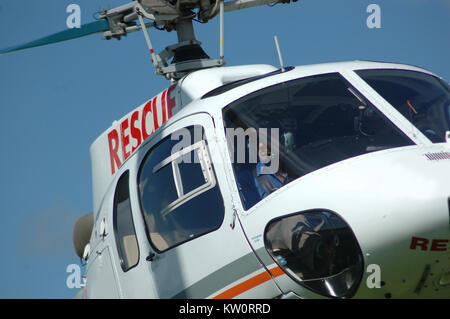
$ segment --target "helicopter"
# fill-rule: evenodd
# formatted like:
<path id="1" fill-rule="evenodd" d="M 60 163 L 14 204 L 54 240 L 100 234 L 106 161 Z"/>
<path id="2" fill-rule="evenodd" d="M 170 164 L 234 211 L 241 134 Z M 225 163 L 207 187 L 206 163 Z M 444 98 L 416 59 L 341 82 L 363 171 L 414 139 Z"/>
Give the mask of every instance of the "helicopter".
<path id="1" fill-rule="evenodd" d="M 195 37 L 192 25 L 193 18 L 206 23 L 218 14 L 222 22 L 224 12 L 270 3 L 274 1 L 170 1 L 140 0 L 102 12 L 97 22 L 57 36 L 7 50 L 3 53 L 72 37 L 102 32 L 106 39 L 118 39 L 135 30 L 143 32 L 156 72 L 170 81 L 169 87 L 116 121 L 91 146 L 93 193 L 93 212 L 81 218 L 74 227 L 74 246 L 86 270 L 86 288 L 80 291 L 80 297 L 93 298 L 409 298 L 449 298 L 450 176 L 450 97 L 448 83 L 426 70 L 410 65 L 361 61 L 290 67 L 277 68 L 269 65 L 225 66 L 223 49 L 218 60 L 210 59 Z M 151 28 L 177 31 L 178 43 L 156 54 L 147 31 Z M 373 264 L 383 273 L 373 288 L 368 285 Z M 265 145 L 259 150 L 260 139 Z"/>

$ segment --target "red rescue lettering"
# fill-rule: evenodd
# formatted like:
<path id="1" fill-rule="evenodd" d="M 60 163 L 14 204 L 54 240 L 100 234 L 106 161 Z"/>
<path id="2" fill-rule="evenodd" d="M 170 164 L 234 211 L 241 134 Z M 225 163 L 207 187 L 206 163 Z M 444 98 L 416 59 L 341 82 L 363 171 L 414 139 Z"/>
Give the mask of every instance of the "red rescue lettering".
<path id="1" fill-rule="evenodd" d="M 158 95 L 149 101 L 140 109 L 133 112 L 130 117 L 123 119 L 118 128 L 113 128 L 108 134 L 108 140 L 110 156 L 111 171 L 113 175 L 121 166 L 142 143 L 172 116 L 172 110 L 176 105 L 176 97 L 172 98 L 170 93 L 176 88 L 176 83 L 161 93 L 159 100 Z M 121 152 L 121 157 L 119 154 L 119 149 Z M 120 130 L 120 139 L 119 137 Z"/>
<path id="2" fill-rule="evenodd" d="M 148 114 L 152 114 L 151 111 L 151 105 L 152 101 L 150 101 L 146 103 L 142 112 L 142 121 L 141 125 L 142 131 L 143 140 L 146 140 L 153 132 L 153 130 L 149 132 L 147 131 L 146 122 L 147 116 Z"/>
<path id="3" fill-rule="evenodd" d="M 162 104 L 162 115 L 163 123 L 166 122 L 167 118 L 166 113 L 166 98 L 167 90 L 165 90 L 162 94 L 161 102 Z"/>
<path id="4" fill-rule="evenodd" d="M 155 131 L 159 128 L 157 110 L 156 108 L 157 104 L 157 98 L 156 96 L 153 100 L 152 107 L 153 116 L 154 124 L 154 129 Z"/>
<path id="5" fill-rule="evenodd" d="M 118 155 L 119 145 L 119 140 L 118 133 L 114 128 L 112 131 L 108 133 L 108 140 L 110 153 L 111 171 L 113 175 L 115 172 L 115 166 L 116 164 L 118 169 L 121 165 L 121 163 Z"/>
<path id="6" fill-rule="evenodd" d="M 134 140 L 136 140 L 136 146 L 132 147 L 131 153 L 132 152 L 133 152 L 138 148 L 141 143 L 142 139 L 141 138 L 141 132 L 139 128 L 135 126 L 136 121 L 138 121 L 139 117 L 139 111 L 136 111 L 132 114 L 131 119 L 131 135 Z"/>
<path id="7" fill-rule="evenodd" d="M 172 91 L 176 88 L 176 84 L 174 84 L 168 88 L 167 93 L 167 114 L 169 119 L 172 115 L 172 108 L 174 108 L 176 104 L 176 99 L 174 96 L 172 99 L 171 95 Z"/>
<path id="8" fill-rule="evenodd" d="M 129 125 L 128 118 L 127 118 L 121 123 L 120 127 L 121 135 L 121 141 L 123 158 L 124 162 L 130 155 L 130 152 L 126 150 L 126 149 L 129 144 L 130 140 L 128 135 L 126 135 L 125 130 L 128 129 Z"/>

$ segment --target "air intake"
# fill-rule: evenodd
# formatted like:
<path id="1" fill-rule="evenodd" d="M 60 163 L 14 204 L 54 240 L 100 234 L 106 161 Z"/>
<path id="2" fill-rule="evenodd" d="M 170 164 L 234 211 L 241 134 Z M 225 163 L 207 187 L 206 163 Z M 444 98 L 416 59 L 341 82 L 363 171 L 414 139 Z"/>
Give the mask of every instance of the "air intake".
<path id="1" fill-rule="evenodd" d="M 450 152 L 439 152 L 435 153 L 427 153 L 423 155 L 429 160 L 433 161 L 446 160 L 450 160 Z"/>

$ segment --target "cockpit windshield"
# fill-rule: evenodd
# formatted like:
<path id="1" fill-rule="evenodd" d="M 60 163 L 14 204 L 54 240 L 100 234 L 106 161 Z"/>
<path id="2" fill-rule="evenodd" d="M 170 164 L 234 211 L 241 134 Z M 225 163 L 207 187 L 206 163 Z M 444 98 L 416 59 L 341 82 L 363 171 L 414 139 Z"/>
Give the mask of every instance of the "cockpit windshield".
<path id="1" fill-rule="evenodd" d="M 445 142 L 445 137 L 446 131 L 450 131 L 450 91 L 448 85 L 441 80 L 431 75 L 414 71 L 386 69 L 380 69 L 378 70 L 363 70 L 355 72 L 363 79 L 415 126 L 433 143 L 440 143 Z"/>
<path id="2" fill-rule="evenodd" d="M 415 144 L 338 73 L 331 73 L 303 78 L 271 86 L 250 94 L 232 103 L 224 109 L 224 121 L 231 159 L 244 208 L 248 209 L 270 193 L 292 181 L 315 170 L 346 159 L 370 152 Z"/>

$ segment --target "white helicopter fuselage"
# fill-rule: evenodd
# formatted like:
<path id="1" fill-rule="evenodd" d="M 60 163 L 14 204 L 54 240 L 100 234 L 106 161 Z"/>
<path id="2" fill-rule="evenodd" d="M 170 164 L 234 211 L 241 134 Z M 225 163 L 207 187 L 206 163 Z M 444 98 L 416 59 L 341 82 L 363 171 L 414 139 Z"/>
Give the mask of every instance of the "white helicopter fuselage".
<path id="1" fill-rule="evenodd" d="M 327 280 L 314 281 L 314 288 L 282 258 L 274 258 L 278 250 L 269 248 L 268 226 L 301 212 L 329 212 L 345 222 L 356 240 L 361 259 L 353 282 L 351 297 L 370 298 L 449 298 L 450 244 L 450 135 L 446 142 L 434 143 L 361 78 L 354 71 L 385 69 L 405 70 L 433 75 L 422 68 L 397 64 L 356 61 L 296 67 L 284 72 L 275 72 L 276 68 L 265 65 L 214 68 L 193 72 L 114 123 L 91 145 L 94 223 L 88 247 L 85 253 L 87 282 L 84 294 L 86 298 L 311 298 L 342 297 Z M 244 206 L 227 141 L 224 111 L 231 104 L 265 88 L 295 80 L 330 73 L 339 74 L 384 115 L 412 143 L 347 158 L 312 171 L 290 182 L 249 207 Z M 152 180 L 143 178 L 152 152 L 168 141 L 174 133 L 193 126 L 202 126 L 205 140 L 189 149 L 200 156 L 199 175 L 205 184 L 189 189 L 183 171 L 174 159 L 182 153 L 167 152 L 153 168 L 153 173 L 171 166 L 175 172 L 149 186 L 160 189 L 175 189 L 179 197 L 161 212 L 161 224 L 172 214 L 183 213 L 176 210 L 190 204 L 189 214 L 196 210 L 206 216 L 218 214 L 207 230 L 202 223 L 191 235 L 176 233 L 184 239 L 171 241 L 153 229 L 148 207 L 154 204 L 156 198 L 142 199 Z M 242 79 L 259 76 L 256 80 L 210 95 L 204 95 L 213 90 Z M 220 213 L 213 202 L 200 200 L 214 189 L 217 193 Z"/>

